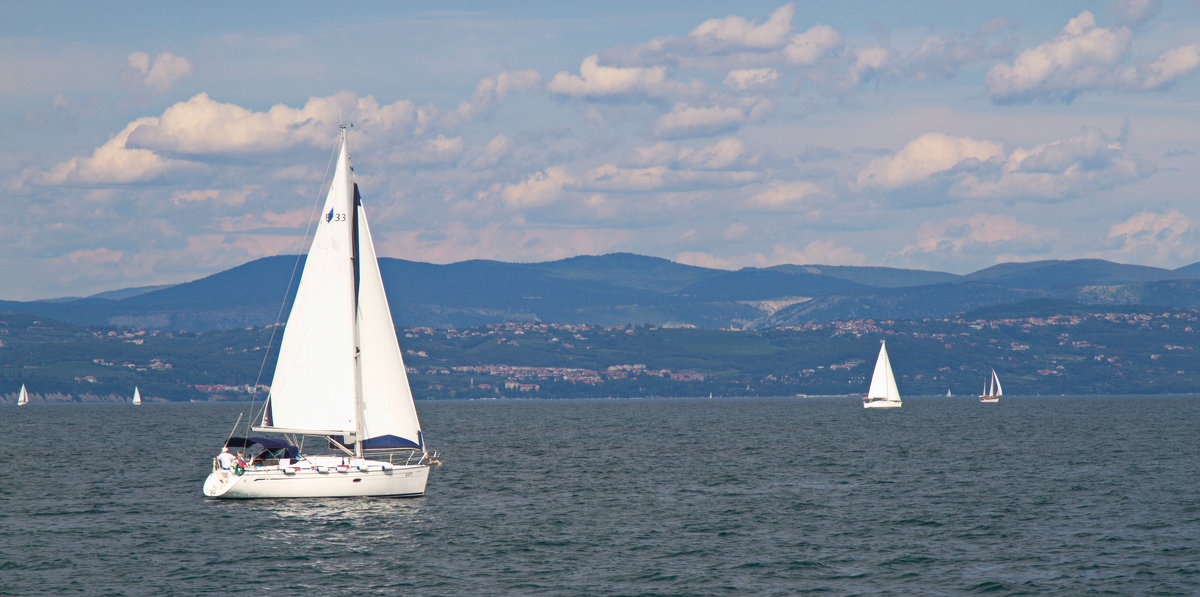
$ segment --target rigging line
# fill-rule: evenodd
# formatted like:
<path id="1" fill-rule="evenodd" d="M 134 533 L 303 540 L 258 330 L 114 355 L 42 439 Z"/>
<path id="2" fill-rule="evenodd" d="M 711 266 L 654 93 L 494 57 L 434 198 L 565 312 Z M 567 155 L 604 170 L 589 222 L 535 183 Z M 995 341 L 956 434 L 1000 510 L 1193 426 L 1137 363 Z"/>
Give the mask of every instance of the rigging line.
<path id="1" fill-rule="evenodd" d="M 304 255 L 303 245 L 310 242 L 309 237 L 312 232 L 316 217 L 321 212 L 321 196 L 329 179 L 332 166 L 340 149 L 340 143 L 331 153 L 324 172 L 324 176 L 316 197 L 307 222 L 305 233 L 301 240 L 301 248 L 297 253 L 290 276 L 283 295 L 266 349 L 251 393 L 251 399 L 247 411 L 254 412 L 255 397 L 262 378 L 282 319 L 285 306 L 299 267 L 300 260 Z M 264 415 L 266 405 L 264 400 Z M 249 420 L 247 425 L 253 425 Z"/>

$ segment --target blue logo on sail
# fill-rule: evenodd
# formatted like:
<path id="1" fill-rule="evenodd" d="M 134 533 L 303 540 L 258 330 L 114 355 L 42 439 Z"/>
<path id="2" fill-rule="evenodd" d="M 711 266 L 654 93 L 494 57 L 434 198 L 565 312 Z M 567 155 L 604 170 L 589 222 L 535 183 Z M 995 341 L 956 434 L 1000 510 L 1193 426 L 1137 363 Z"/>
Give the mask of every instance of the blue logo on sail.
<path id="1" fill-rule="evenodd" d="M 325 215 L 325 219 L 327 223 L 331 221 L 333 217 L 334 213 L 334 208 L 331 207 L 331 210 Z"/>

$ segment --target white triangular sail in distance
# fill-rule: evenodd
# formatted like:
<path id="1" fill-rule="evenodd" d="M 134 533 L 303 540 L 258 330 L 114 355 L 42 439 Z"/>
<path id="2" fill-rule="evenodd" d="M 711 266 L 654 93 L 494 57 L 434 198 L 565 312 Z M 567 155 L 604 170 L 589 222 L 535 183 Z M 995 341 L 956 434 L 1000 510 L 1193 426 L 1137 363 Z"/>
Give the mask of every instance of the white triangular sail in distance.
<path id="1" fill-rule="evenodd" d="M 133 405 L 141 405 L 142 401 L 139 390 L 137 386 L 135 386 L 135 390 L 133 395 L 132 402 Z"/>
<path id="2" fill-rule="evenodd" d="M 990 395 L 998 397 L 1002 396 L 1002 390 L 1000 382 L 997 374 L 993 368 L 992 373 L 992 392 L 990 392 Z"/>
<path id="3" fill-rule="evenodd" d="M 23 383 L 19 391 L 17 402 L 18 405 L 25 405 L 29 403 L 28 393 L 24 384 Z"/>
<path id="4" fill-rule="evenodd" d="M 897 406 L 901 405 L 901 399 L 886 349 L 885 343 L 881 341 L 881 346 L 867 395 L 864 401 L 864 407 L 881 406 Z"/>

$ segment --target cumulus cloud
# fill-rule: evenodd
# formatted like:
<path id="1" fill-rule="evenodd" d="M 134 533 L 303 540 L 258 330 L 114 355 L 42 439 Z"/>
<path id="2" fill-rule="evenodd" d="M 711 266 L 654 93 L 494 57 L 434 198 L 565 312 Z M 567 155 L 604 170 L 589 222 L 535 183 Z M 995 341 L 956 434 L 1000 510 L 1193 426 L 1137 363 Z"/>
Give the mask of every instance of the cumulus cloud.
<path id="1" fill-rule="evenodd" d="M 1172 209 L 1164 213 L 1145 211 L 1139 212 L 1125 220 L 1111 226 L 1107 236 L 1109 240 L 1119 243 L 1118 254 L 1126 258 L 1135 258 L 1139 261 L 1164 264 L 1169 263 L 1178 258 L 1193 259 L 1197 252 L 1194 248 L 1190 238 L 1193 227 L 1189 218 L 1180 212 Z"/>
<path id="2" fill-rule="evenodd" d="M 678 169 L 711 170 L 743 169 L 754 165 L 759 160 L 759 156 L 748 152 L 743 141 L 735 137 L 726 137 L 712 144 L 696 147 L 684 146 L 671 142 L 661 142 L 648 146 L 634 148 L 633 156 L 628 165 L 638 168 L 654 166 L 667 166 Z"/>
<path id="3" fill-rule="evenodd" d="M 506 135 L 501 134 L 492 138 L 486 145 L 473 159 L 470 164 L 473 169 L 489 168 L 496 165 L 507 156 L 511 152 L 514 142 L 512 138 Z"/>
<path id="4" fill-rule="evenodd" d="M 802 66 L 812 66 L 825 57 L 833 54 L 843 46 L 843 39 L 840 33 L 834 28 L 824 25 L 816 25 L 803 33 L 792 36 L 783 51 L 783 56 L 788 64 Z"/>
<path id="5" fill-rule="evenodd" d="M 621 67 L 600 65 L 598 55 L 590 55 L 581 62 L 579 75 L 563 72 L 557 73 L 547 85 L 547 89 L 551 94 L 568 97 L 591 99 L 607 99 L 611 100 L 652 98 L 691 93 L 699 89 L 700 83 L 689 85 L 670 80 L 667 76 L 665 67 Z"/>
<path id="6" fill-rule="evenodd" d="M 929 253 L 957 256 L 986 249 L 991 251 L 1000 248 L 1019 245 L 1023 248 L 1030 245 L 1041 245 L 1058 234 L 1053 230 L 1021 222 L 1007 214 L 977 213 L 969 216 L 954 217 L 939 221 L 926 221 L 920 226 L 915 243 L 904 248 L 900 254 Z"/>
<path id="7" fill-rule="evenodd" d="M 192 75 L 194 69 L 192 61 L 184 57 L 176 55 L 170 52 L 162 52 L 153 58 L 145 51 L 137 51 L 130 54 L 127 59 L 128 66 L 122 73 L 122 78 L 129 82 L 149 89 L 157 93 L 162 93 L 167 91 L 179 80 Z"/>
<path id="8" fill-rule="evenodd" d="M 130 147 L 128 142 L 132 133 L 142 126 L 151 126 L 159 120 L 149 116 L 134 121 L 88 156 L 76 157 L 60 163 L 46 171 L 26 170 L 17 186 L 26 184 L 53 186 L 60 185 L 100 185 L 150 182 L 172 173 L 197 172 L 205 168 L 201 165 L 193 162 L 165 158 L 152 151 Z"/>
<path id="9" fill-rule="evenodd" d="M 1131 66 L 1123 64 L 1129 54 L 1132 32 L 1128 27 L 1104 28 L 1098 27 L 1091 12 L 1085 11 L 1069 21 L 1055 39 L 1021 52 L 1011 64 L 999 63 L 987 73 L 985 80 L 989 96 L 997 103 L 1023 103 L 1037 101 L 1071 101 L 1080 93 L 1105 90 L 1148 91 L 1161 89 L 1172 84 L 1200 67 L 1200 45 L 1192 44 L 1167 50 L 1150 64 Z"/>
<path id="10" fill-rule="evenodd" d="M 458 124 L 475 119 L 490 113 L 498 103 L 514 92 L 527 92 L 537 89 L 543 79 L 537 71 L 529 70 L 521 71 L 507 71 L 481 79 L 477 84 L 470 102 L 462 102 L 449 116 L 453 124 Z"/>
<path id="11" fill-rule="evenodd" d="M 819 185 L 805 181 L 782 182 L 776 181 L 749 198 L 748 203 L 749 207 L 770 210 L 794 210 L 806 205 L 806 199 L 823 194 L 824 190 Z"/>
<path id="12" fill-rule="evenodd" d="M 856 183 L 859 188 L 890 190 L 921 183 L 940 173 L 949 171 L 965 163 L 993 160 L 1003 155 L 1003 146 L 997 142 L 945 135 L 940 133 L 926 133 L 909 142 L 897 153 L 872 160 L 857 176 Z"/>
<path id="13" fill-rule="evenodd" d="M 160 117 L 144 123 L 133 130 L 129 140 L 132 145 L 164 153 L 194 156 L 274 152 L 302 145 L 328 147 L 332 132 L 343 121 L 355 123 L 358 127 L 381 134 L 400 137 L 422 133 L 437 113 L 434 108 L 421 108 L 409 100 L 381 106 L 372 96 L 358 97 L 346 91 L 333 96 L 309 99 L 300 109 L 279 103 L 262 112 L 250 110 L 234 104 L 216 101 L 204 93 L 168 107 Z"/>
<path id="14" fill-rule="evenodd" d="M 559 199 L 564 193 L 564 188 L 576 182 L 576 178 L 569 173 L 566 168 L 559 166 L 553 166 L 530 175 L 518 183 L 504 186 L 501 190 L 500 194 L 506 206 L 517 209 L 545 206 Z"/>
<path id="15" fill-rule="evenodd" d="M 747 120 L 747 114 L 737 107 L 695 107 L 685 103 L 675 104 L 671 111 L 658 119 L 655 123 L 655 129 L 659 136 L 665 138 L 678 138 L 713 135 L 737 129 Z"/>
<path id="16" fill-rule="evenodd" d="M 763 68 L 759 69 L 741 69 L 730 71 L 725 78 L 723 82 L 726 86 L 739 91 L 744 91 L 755 88 L 769 87 L 775 84 L 779 78 L 778 72 L 772 68 Z"/>
<path id="17" fill-rule="evenodd" d="M 1012 151 L 998 168 L 962 173 L 950 191 L 952 195 L 971 198 L 1009 198 L 1033 200 L 1057 200 L 1078 196 L 1084 193 L 1124 185 L 1144 178 L 1155 172 L 1152 165 L 1127 151 L 1119 140 L 1111 139 L 1098 129 L 1086 127 L 1079 135 L 1038 145 L 1030 149 L 1018 148 Z"/>

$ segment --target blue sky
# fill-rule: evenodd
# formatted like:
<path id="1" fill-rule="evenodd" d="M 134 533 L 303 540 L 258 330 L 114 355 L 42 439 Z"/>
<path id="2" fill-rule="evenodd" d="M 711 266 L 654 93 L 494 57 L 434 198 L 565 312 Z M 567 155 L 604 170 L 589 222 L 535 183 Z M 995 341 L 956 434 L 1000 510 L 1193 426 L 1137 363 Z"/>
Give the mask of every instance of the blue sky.
<path id="1" fill-rule="evenodd" d="M 721 269 L 791 264 L 882 265 L 967 273 L 999 262 L 1092 257 L 1172 268 L 1200 261 L 1195 225 L 1200 221 L 1200 3 L 1119 0 L 1102 2 L 784 2 L 446 3 L 182 3 L 6 2 L 0 24 L 1 135 L 0 186 L 7 218 L 0 219 L 0 299 L 36 299 L 195 279 L 263 256 L 299 252 L 342 122 L 352 123 L 351 151 L 381 255 L 439 263 L 481 258 L 528 262 L 623 250 Z"/>

